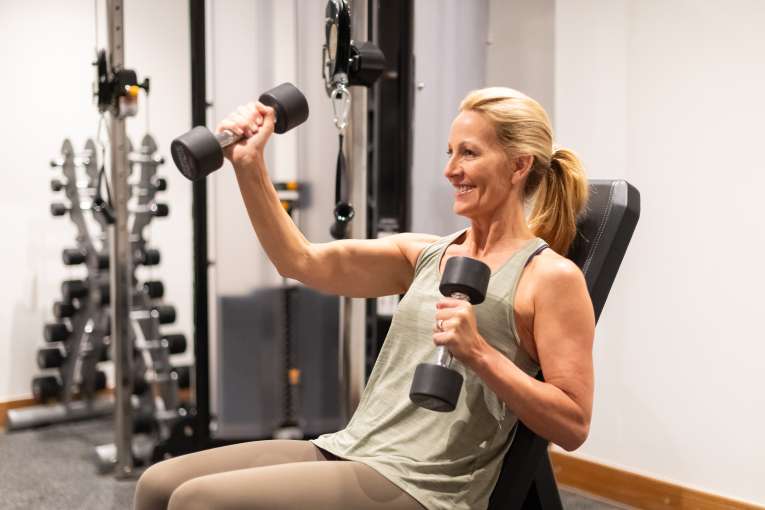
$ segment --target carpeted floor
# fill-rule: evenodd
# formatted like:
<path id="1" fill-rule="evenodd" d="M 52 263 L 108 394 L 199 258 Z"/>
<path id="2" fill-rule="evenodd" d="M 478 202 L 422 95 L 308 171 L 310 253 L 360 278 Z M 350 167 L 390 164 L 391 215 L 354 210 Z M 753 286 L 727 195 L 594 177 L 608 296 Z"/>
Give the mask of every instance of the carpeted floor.
<path id="1" fill-rule="evenodd" d="M 100 420 L 61 425 L 34 430 L 10 433 L 0 432 L 0 510 L 97 510 L 112 509 L 127 510 L 132 507 L 135 480 L 120 481 L 109 475 L 99 475 L 96 467 L 94 446 L 112 442 L 113 438 L 110 420 Z M 622 508 L 567 491 L 561 491 L 564 508 L 574 510 L 606 510 Z"/>

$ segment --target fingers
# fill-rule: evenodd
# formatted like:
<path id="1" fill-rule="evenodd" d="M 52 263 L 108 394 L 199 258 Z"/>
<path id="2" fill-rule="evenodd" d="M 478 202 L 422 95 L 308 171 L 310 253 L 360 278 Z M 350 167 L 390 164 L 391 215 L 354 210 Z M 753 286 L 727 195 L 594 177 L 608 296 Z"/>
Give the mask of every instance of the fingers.
<path id="1" fill-rule="evenodd" d="M 273 109 L 265 106 L 258 102 L 251 102 L 240 106 L 220 123 L 215 132 L 229 131 L 238 136 L 249 138 L 255 135 L 263 125 L 265 121 L 265 117 L 270 114 L 273 118 Z"/>
<path id="2" fill-rule="evenodd" d="M 467 301 L 459 299 L 447 297 L 442 297 L 436 304 L 437 309 L 451 308 L 467 306 L 469 307 L 470 303 Z"/>
<path id="3" fill-rule="evenodd" d="M 434 333 L 432 337 L 434 344 L 438 346 L 446 346 L 448 347 L 452 345 L 455 339 L 454 333 L 451 331 L 446 332 Z"/>

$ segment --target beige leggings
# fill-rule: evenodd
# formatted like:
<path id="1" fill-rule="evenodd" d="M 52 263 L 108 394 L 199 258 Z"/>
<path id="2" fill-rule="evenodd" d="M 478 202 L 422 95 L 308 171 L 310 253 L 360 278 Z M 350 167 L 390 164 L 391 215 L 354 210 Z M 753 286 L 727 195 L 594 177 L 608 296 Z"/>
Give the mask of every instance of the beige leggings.
<path id="1" fill-rule="evenodd" d="M 269 440 L 232 445 L 199 452 L 167 460 L 152 466 L 143 473 L 136 488 L 134 510 L 259 509 L 277 510 L 306 509 L 324 510 L 347 509 L 423 510 L 423 505 L 371 468 L 359 462 L 342 460 L 306 441 Z"/>

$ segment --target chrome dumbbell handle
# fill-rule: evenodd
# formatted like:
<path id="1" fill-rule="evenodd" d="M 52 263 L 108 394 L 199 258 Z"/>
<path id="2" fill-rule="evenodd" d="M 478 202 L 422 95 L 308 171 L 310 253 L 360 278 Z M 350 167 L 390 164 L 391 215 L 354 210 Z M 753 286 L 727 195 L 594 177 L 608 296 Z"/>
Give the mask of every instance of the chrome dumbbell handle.
<path id="1" fill-rule="evenodd" d="M 452 355 L 445 346 L 439 346 L 436 351 L 436 359 L 435 364 L 445 367 L 450 368 L 453 360 Z M 449 297 L 470 302 L 470 299 L 468 295 L 460 292 L 453 292 Z"/>

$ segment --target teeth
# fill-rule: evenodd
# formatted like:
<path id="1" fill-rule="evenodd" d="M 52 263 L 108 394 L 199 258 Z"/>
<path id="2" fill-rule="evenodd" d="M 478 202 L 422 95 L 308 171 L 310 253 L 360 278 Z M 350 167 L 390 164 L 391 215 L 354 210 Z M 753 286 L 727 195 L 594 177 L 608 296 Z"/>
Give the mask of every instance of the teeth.
<path id="1" fill-rule="evenodd" d="M 469 192 L 472 188 L 471 186 L 459 186 L 458 189 L 459 193 L 465 193 Z"/>

